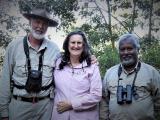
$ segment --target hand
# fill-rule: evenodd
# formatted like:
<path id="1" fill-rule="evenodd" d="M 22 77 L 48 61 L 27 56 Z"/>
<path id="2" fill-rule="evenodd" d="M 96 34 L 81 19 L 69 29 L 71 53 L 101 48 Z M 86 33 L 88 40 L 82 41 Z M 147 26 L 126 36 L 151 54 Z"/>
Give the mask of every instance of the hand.
<path id="1" fill-rule="evenodd" d="M 98 63 L 98 61 L 95 55 L 91 55 L 91 64 Z"/>
<path id="2" fill-rule="evenodd" d="M 62 101 L 60 101 L 57 105 L 57 109 L 58 113 L 63 113 L 64 112 L 72 109 L 72 106 L 70 102 Z"/>

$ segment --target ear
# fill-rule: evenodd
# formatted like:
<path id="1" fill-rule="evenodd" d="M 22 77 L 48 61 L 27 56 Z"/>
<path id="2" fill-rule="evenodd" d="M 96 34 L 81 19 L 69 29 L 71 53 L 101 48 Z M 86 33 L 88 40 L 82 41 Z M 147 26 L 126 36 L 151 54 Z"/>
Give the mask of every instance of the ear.
<path id="1" fill-rule="evenodd" d="M 136 50 L 138 54 L 140 53 L 140 49 L 138 47 Z"/>

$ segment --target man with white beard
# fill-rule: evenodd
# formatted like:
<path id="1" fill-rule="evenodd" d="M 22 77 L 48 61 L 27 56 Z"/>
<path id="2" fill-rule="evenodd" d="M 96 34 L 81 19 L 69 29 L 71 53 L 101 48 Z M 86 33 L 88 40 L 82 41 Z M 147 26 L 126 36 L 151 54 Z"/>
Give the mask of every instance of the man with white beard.
<path id="1" fill-rule="evenodd" d="M 119 38 L 117 46 L 121 63 L 112 67 L 108 69 L 105 75 L 103 82 L 103 98 L 105 101 L 106 105 L 101 108 L 100 107 L 101 113 L 101 120 L 156 120 L 158 115 L 160 112 L 160 75 L 158 71 L 153 67 L 140 61 L 138 57 L 139 50 L 140 48 L 139 39 L 133 34 L 124 34 Z"/>
<path id="2" fill-rule="evenodd" d="M 50 120 L 51 118 L 52 107 L 51 96 L 51 92 L 53 89 L 53 80 L 52 73 L 54 66 L 54 62 L 57 56 L 60 52 L 58 46 L 54 43 L 45 38 L 46 30 L 47 32 L 48 27 L 55 27 L 58 25 L 57 21 L 53 19 L 47 11 L 43 9 L 34 9 L 31 13 L 27 13 L 23 14 L 30 22 L 31 32 L 27 36 L 14 40 L 8 45 L 5 56 L 3 68 L 2 76 L 0 80 L 0 113 L 3 120 Z"/>

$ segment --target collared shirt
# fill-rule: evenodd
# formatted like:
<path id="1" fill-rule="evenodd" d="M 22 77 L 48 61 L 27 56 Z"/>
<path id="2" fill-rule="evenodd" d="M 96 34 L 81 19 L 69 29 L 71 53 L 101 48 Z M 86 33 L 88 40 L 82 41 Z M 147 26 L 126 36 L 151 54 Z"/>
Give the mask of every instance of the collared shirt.
<path id="1" fill-rule="evenodd" d="M 10 100 L 11 94 L 10 84 L 10 80 L 13 80 L 15 84 L 24 86 L 26 84 L 28 71 L 27 65 L 26 56 L 24 52 L 23 42 L 23 38 L 18 38 L 20 39 L 13 40 L 8 46 L 6 51 L 4 63 L 3 68 L 2 76 L 0 82 L 0 111 L 3 117 L 9 116 L 8 115 L 8 107 Z M 58 54 L 60 53 L 59 50 L 58 46 L 54 43 L 46 39 L 44 39 L 42 43 L 42 44 L 38 50 L 35 50 L 28 41 L 29 51 L 30 58 L 31 64 L 31 69 L 36 70 L 38 70 L 39 62 L 39 57 L 41 53 L 40 52 L 41 50 L 46 48 L 43 58 L 42 75 L 42 86 L 45 86 L 50 84 L 52 80 L 53 66 L 54 68 L 55 64 L 54 62 Z M 51 89 L 45 90 L 47 91 L 42 91 L 38 94 L 31 94 L 27 93 L 25 89 L 19 89 L 15 87 L 13 89 L 13 95 L 16 95 L 26 97 L 30 97 L 34 96 L 39 97 L 47 96 L 51 91 Z"/>
<path id="2" fill-rule="evenodd" d="M 120 65 L 125 73 L 129 75 L 130 74 L 132 73 L 137 69 L 138 65 L 138 63 L 141 61 L 137 62 L 137 63 L 134 69 L 128 72 L 124 69 L 123 65 L 121 63 Z"/>
<path id="3" fill-rule="evenodd" d="M 112 120 L 155 120 L 154 116 L 154 112 L 160 112 L 160 75 L 158 71 L 156 69 L 149 65 L 141 62 L 141 66 L 136 78 L 135 83 L 136 92 L 138 96 L 139 97 L 132 96 L 132 103 L 129 104 L 125 103 L 121 105 L 117 103 L 117 96 L 118 76 L 118 71 L 119 65 L 117 65 L 107 70 L 105 77 L 103 81 L 103 88 L 105 92 L 106 101 L 107 105 L 106 106 L 106 115 L 107 113 L 109 119 Z M 135 75 L 135 71 L 129 74 L 126 74 L 122 68 L 121 80 L 119 81 L 119 85 L 123 86 L 123 88 L 126 88 L 126 85 L 132 85 Z"/>
<path id="4" fill-rule="evenodd" d="M 54 106 L 53 109 L 52 120 L 99 120 L 99 118 L 97 106 L 98 102 L 101 100 L 102 92 L 102 84 L 98 65 L 96 64 L 91 64 L 91 66 L 87 67 L 87 63 L 85 62 L 82 63 L 73 68 L 67 65 L 61 70 L 58 69 L 58 65 L 60 62 L 59 60 L 58 63 L 54 72 L 55 82 L 55 87 L 56 85 L 55 92 Z M 57 103 L 61 101 L 67 101 L 71 102 L 73 109 L 60 114 L 57 111 Z"/>

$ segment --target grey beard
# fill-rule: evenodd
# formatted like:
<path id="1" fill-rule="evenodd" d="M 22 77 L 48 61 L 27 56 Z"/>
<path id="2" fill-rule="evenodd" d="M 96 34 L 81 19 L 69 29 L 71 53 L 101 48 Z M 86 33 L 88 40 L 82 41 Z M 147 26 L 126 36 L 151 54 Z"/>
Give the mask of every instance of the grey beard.
<path id="1" fill-rule="evenodd" d="M 123 66 L 130 66 L 131 65 L 136 61 L 132 58 L 128 60 L 123 60 L 122 63 Z"/>
<path id="2" fill-rule="evenodd" d="M 42 40 L 45 36 L 45 32 L 44 34 L 39 34 L 37 33 L 33 30 L 31 31 L 34 38 L 38 40 Z"/>

